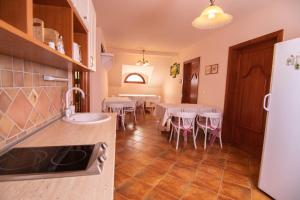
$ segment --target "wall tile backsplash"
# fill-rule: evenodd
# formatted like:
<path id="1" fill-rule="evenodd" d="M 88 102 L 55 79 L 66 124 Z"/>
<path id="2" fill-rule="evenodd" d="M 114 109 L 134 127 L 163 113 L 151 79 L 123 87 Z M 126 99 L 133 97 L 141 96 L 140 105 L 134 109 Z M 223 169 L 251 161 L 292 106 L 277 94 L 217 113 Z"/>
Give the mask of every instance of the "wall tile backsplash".
<path id="1" fill-rule="evenodd" d="M 19 140 L 21 140 L 33 131 L 48 122 L 62 115 L 64 106 L 64 95 L 67 88 L 67 82 L 43 81 L 43 75 L 50 75 L 68 79 L 68 72 L 63 70 L 39 64 L 13 57 L 0 54 L 0 151 L 8 145 Z"/>

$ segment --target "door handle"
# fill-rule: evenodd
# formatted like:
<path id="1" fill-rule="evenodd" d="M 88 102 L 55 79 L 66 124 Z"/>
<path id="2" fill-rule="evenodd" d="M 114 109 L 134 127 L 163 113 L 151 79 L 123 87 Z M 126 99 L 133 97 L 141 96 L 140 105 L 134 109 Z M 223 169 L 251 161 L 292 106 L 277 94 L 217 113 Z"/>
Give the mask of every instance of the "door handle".
<path id="1" fill-rule="evenodd" d="M 269 93 L 264 96 L 263 106 L 264 110 L 268 111 L 269 113 L 269 101 L 266 101 L 270 98 L 271 94 Z"/>

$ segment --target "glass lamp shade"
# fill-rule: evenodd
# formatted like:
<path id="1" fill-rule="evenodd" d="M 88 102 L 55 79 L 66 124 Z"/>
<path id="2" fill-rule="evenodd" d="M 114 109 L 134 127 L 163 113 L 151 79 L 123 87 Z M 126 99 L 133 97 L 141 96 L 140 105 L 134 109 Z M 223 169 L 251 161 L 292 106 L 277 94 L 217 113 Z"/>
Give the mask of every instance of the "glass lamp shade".
<path id="1" fill-rule="evenodd" d="M 149 66 L 150 65 L 149 61 L 145 60 L 141 61 L 140 59 L 136 64 L 136 65 L 141 66 Z"/>
<path id="2" fill-rule="evenodd" d="M 195 28 L 202 29 L 211 29 L 218 28 L 224 26 L 228 24 L 232 21 L 233 17 L 229 14 L 224 13 L 224 11 L 219 6 L 211 5 L 204 10 L 199 17 L 196 18 L 192 23 L 192 24 Z"/>
<path id="3" fill-rule="evenodd" d="M 136 65 L 141 66 L 142 65 L 142 61 L 139 60 L 136 64 Z"/>

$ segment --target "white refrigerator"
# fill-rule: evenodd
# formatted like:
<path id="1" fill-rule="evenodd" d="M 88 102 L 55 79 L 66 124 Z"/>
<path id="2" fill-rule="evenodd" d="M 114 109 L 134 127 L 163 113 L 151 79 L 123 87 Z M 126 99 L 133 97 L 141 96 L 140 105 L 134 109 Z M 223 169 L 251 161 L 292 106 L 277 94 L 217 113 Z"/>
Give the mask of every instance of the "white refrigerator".
<path id="1" fill-rule="evenodd" d="M 300 61 L 300 38 L 296 39 L 276 44 L 274 53 L 273 68 L 270 94 L 265 95 L 264 108 L 268 111 L 262 158 L 258 185 L 260 189 L 275 199 L 280 200 L 300 200 L 300 71 L 299 67 Z"/>

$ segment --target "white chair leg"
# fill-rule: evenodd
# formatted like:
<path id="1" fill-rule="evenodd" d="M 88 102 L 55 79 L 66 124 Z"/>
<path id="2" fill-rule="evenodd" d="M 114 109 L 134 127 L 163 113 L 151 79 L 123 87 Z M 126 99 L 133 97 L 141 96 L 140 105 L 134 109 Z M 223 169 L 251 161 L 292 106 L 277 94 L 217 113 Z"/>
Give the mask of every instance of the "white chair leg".
<path id="1" fill-rule="evenodd" d="M 197 126 L 195 135 L 196 137 L 197 138 L 199 130 L 199 127 Z"/>
<path id="2" fill-rule="evenodd" d="M 137 123 L 136 114 L 136 110 L 133 111 L 134 119 L 135 123 Z"/>
<path id="3" fill-rule="evenodd" d="M 180 129 L 178 129 L 177 132 L 177 139 L 176 150 L 178 150 L 179 143 Z"/>
<path id="4" fill-rule="evenodd" d="M 196 137 L 194 127 L 193 129 L 193 133 L 191 134 L 193 134 L 194 148 L 197 149 L 196 141 Z"/>
<path id="5" fill-rule="evenodd" d="M 173 129 L 174 131 L 173 127 L 171 127 L 170 138 L 169 137 L 169 142 L 170 144 L 173 134 Z"/>
<path id="6" fill-rule="evenodd" d="M 123 116 L 121 117 L 122 125 L 122 126 L 125 132 L 125 116 Z"/>
<path id="7" fill-rule="evenodd" d="M 221 132 L 220 134 L 219 139 L 221 150 L 223 147 L 222 143 Z"/>
<path id="8" fill-rule="evenodd" d="M 207 137 L 207 130 L 205 130 L 204 133 L 204 151 L 206 149 L 206 145 Z"/>

